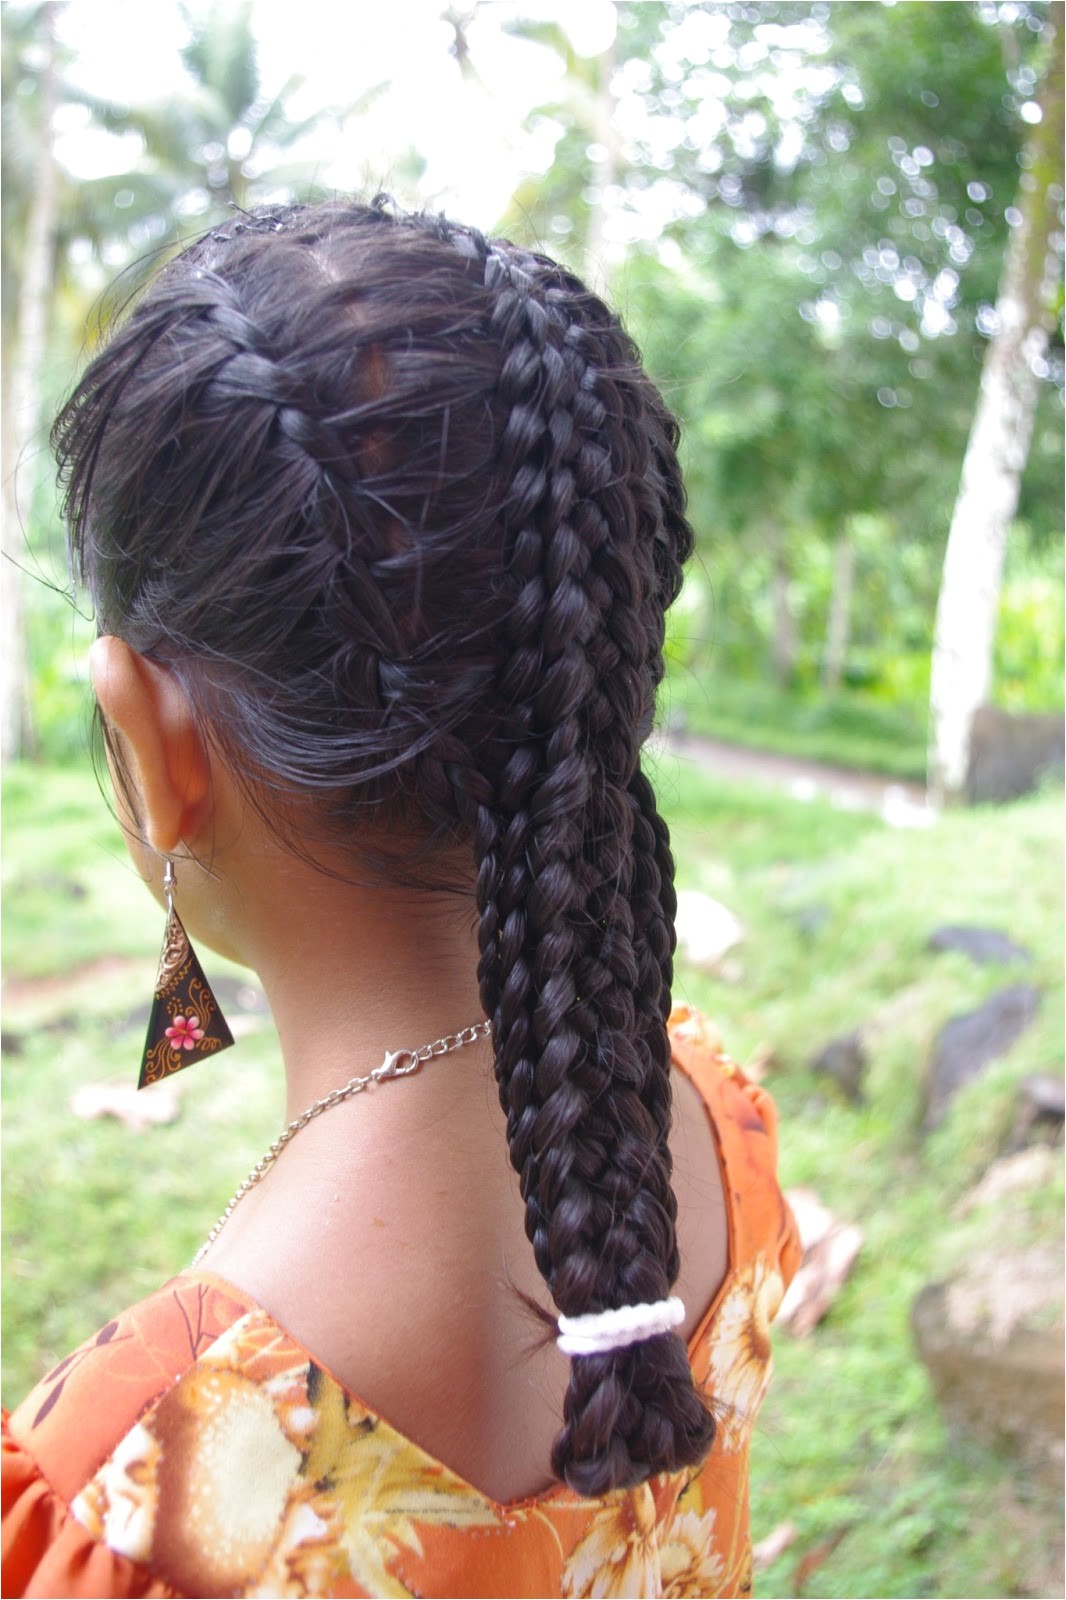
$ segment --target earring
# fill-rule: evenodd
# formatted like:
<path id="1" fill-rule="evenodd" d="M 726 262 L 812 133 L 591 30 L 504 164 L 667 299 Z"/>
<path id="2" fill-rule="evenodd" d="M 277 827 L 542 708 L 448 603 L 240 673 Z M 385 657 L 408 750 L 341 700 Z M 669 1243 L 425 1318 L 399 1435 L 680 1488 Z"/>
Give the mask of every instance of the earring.
<path id="1" fill-rule="evenodd" d="M 163 883 L 168 915 L 138 1085 L 139 1090 L 235 1043 L 174 906 L 175 876 L 172 862 L 167 859 Z"/>

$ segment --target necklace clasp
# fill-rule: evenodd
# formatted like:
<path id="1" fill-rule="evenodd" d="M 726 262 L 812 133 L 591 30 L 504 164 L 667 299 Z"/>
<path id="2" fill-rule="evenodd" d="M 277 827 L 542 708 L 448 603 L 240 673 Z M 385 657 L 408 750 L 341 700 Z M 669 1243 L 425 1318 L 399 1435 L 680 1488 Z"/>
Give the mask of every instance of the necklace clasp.
<path id="1" fill-rule="evenodd" d="M 421 1063 L 421 1059 L 417 1053 L 409 1049 L 387 1052 L 385 1059 L 372 1075 L 376 1081 L 392 1078 L 399 1078 L 416 1072 Z"/>

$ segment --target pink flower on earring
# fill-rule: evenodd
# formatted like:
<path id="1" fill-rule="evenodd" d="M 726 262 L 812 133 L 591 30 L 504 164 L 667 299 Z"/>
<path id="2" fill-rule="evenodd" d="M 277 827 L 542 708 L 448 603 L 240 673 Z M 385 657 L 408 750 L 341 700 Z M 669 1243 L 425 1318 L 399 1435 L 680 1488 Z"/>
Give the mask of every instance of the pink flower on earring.
<path id="1" fill-rule="evenodd" d="M 204 1031 L 199 1025 L 199 1018 L 191 1013 L 188 1018 L 176 1016 L 172 1025 L 165 1030 L 165 1035 L 174 1050 L 192 1050 L 204 1036 Z"/>

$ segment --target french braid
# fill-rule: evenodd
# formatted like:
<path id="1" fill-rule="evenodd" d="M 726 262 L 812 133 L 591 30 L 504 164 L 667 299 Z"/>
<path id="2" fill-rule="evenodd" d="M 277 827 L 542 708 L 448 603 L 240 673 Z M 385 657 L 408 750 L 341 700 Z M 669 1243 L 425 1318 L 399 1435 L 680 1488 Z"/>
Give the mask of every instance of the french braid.
<path id="1" fill-rule="evenodd" d="M 676 1203 L 670 1183 L 668 1014 L 674 940 L 673 862 L 651 786 L 639 769 L 639 748 L 662 665 L 662 612 L 677 587 L 689 536 L 677 500 L 672 509 L 676 550 L 668 557 L 656 488 L 665 481 L 640 417 L 647 400 L 627 341 L 604 308 L 552 266 L 497 246 L 485 252 L 485 281 L 496 297 L 491 320 L 503 356 L 498 389 L 507 409 L 501 444 L 501 475 L 514 487 L 506 505 L 513 597 L 500 690 L 511 711 L 512 750 L 500 775 L 495 818 L 482 818 L 478 849 L 482 1002 L 493 1023 L 497 1076 L 536 1261 L 561 1312 L 572 1315 L 666 1298 L 677 1274 Z M 700 1459 L 713 1438 L 713 1424 L 692 1386 L 684 1347 L 677 1335 L 664 1335 L 631 1349 L 575 1360 L 552 1468 L 576 1490 L 591 1496 Z M 625 442 L 609 454 L 601 441 L 614 434 Z M 635 487 L 658 475 L 652 493 Z"/>
<path id="2" fill-rule="evenodd" d="M 55 428 L 74 545 L 103 626 L 175 669 L 250 792 L 321 823 L 330 838 L 359 838 L 370 806 L 425 864 L 433 841 L 474 849 L 481 1001 L 492 1023 L 497 1083 L 535 1260 L 560 1312 L 572 1316 L 666 1298 L 679 1272 L 670 1160 L 669 1014 L 675 903 L 669 837 L 639 759 L 663 669 L 664 610 L 676 596 L 691 543 L 676 455 L 677 431 L 617 319 L 579 281 L 549 260 L 436 219 L 336 203 L 252 214 L 225 225 L 171 263 L 88 373 Z M 714 1435 L 677 1334 L 664 1334 L 623 1350 L 574 1359 L 552 1468 L 577 1491 L 591 1496 L 702 1460 Z"/>

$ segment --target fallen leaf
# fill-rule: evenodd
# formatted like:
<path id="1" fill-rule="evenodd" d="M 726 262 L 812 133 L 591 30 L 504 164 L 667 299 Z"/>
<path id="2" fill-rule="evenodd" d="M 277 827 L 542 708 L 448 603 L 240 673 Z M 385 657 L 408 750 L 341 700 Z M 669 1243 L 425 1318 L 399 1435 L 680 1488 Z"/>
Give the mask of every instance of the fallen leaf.
<path id="1" fill-rule="evenodd" d="M 858 1225 L 840 1223 L 809 1188 L 787 1191 L 786 1197 L 795 1216 L 803 1248 L 803 1260 L 787 1291 L 778 1313 L 778 1323 L 798 1338 L 809 1334 L 825 1314 L 849 1276 L 864 1239 L 863 1231 Z"/>
<path id="2" fill-rule="evenodd" d="M 793 1589 L 797 1597 L 803 1596 L 806 1584 L 817 1570 L 832 1554 L 849 1531 L 852 1525 L 848 1524 L 836 1530 L 827 1539 L 803 1556 L 796 1566 L 793 1579 Z"/>
<path id="3" fill-rule="evenodd" d="M 757 1571 L 767 1569 L 796 1540 L 797 1532 L 796 1525 L 790 1521 L 786 1521 L 775 1528 L 764 1538 L 753 1545 L 752 1552 L 753 1567 Z"/>
<path id="4" fill-rule="evenodd" d="M 805 1253 L 826 1236 L 835 1224 L 835 1218 L 829 1209 L 822 1204 L 813 1190 L 805 1187 L 795 1187 L 787 1191 L 786 1197 L 797 1224 Z"/>

